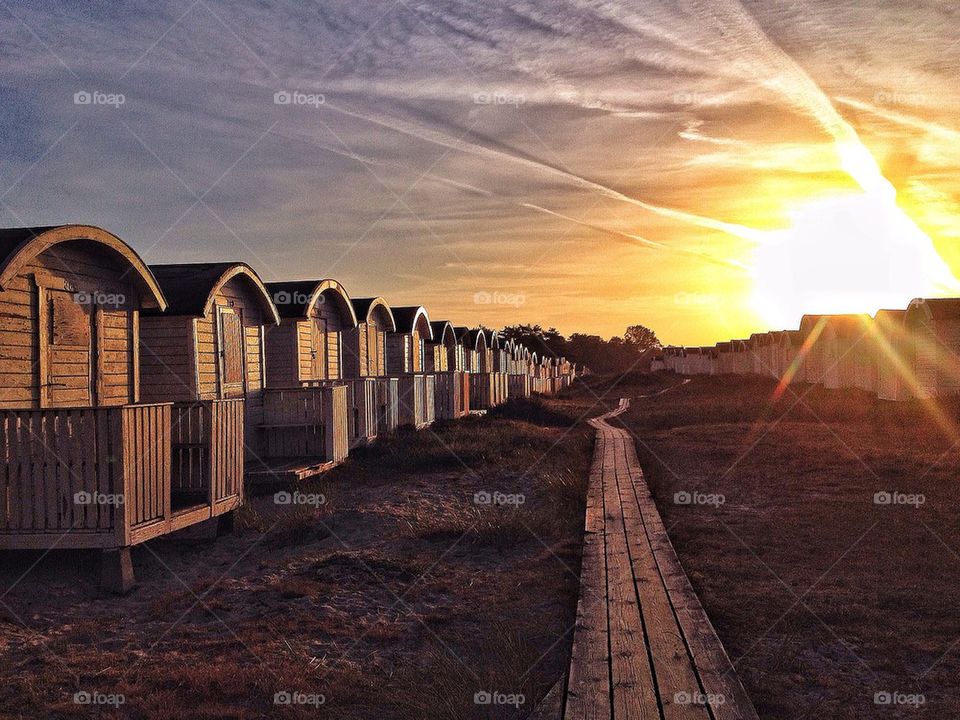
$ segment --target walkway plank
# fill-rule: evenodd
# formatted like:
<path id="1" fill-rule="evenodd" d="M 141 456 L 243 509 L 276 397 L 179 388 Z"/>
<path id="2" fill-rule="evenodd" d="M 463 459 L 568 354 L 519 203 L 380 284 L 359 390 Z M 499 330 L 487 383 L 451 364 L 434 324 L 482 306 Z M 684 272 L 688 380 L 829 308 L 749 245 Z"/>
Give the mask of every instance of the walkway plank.
<path id="1" fill-rule="evenodd" d="M 606 422 L 629 408 L 629 401 L 622 399 L 617 409 L 590 421 L 598 432 L 588 491 L 580 596 L 563 715 L 564 720 L 757 720 L 757 715 L 678 560 L 642 474 L 630 433 Z"/>

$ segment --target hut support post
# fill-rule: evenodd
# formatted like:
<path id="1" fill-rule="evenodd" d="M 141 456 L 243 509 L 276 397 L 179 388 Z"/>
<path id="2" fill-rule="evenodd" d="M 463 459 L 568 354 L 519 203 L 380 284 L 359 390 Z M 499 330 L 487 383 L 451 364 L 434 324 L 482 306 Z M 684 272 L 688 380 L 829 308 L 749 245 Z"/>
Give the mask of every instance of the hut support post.
<path id="1" fill-rule="evenodd" d="M 130 592 L 135 584 L 135 577 L 132 562 L 131 549 L 128 545 L 120 548 L 106 549 L 101 552 L 101 587 L 106 591 L 120 595 L 124 595 Z"/>

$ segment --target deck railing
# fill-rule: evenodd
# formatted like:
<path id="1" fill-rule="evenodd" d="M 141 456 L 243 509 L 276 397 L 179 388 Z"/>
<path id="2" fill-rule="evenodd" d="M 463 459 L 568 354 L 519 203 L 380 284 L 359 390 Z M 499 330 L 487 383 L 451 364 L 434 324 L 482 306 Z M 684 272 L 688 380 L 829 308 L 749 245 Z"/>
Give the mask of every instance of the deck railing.
<path id="1" fill-rule="evenodd" d="M 263 425 L 263 458 L 321 458 L 330 462 L 341 462 L 347 455 L 349 444 L 348 388 L 341 383 L 316 386 L 276 389 L 264 390 Z"/>
<path id="2" fill-rule="evenodd" d="M 126 546 L 153 535 L 151 527 L 170 518 L 170 403 L 102 408 L 76 408 L 0 410 L 0 548 L 49 548 L 52 534 L 59 536 L 57 546 L 65 548 Z"/>
<path id="3" fill-rule="evenodd" d="M 205 502 L 210 504 L 216 514 L 228 504 L 235 504 L 243 495 L 244 427 L 244 401 L 239 399 L 175 403 L 172 408 L 171 433 L 171 485 L 175 503 L 179 505 Z"/>
<path id="4" fill-rule="evenodd" d="M 424 427 L 434 422 L 436 413 L 435 406 L 436 380 L 434 375 L 415 374 L 397 377 L 399 423 L 403 425 L 412 425 L 418 428 Z"/>
<path id="5" fill-rule="evenodd" d="M 468 373 L 459 372 L 443 372 L 435 375 L 435 419 L 457 419 L 469 413 L 470 382 Z"/>

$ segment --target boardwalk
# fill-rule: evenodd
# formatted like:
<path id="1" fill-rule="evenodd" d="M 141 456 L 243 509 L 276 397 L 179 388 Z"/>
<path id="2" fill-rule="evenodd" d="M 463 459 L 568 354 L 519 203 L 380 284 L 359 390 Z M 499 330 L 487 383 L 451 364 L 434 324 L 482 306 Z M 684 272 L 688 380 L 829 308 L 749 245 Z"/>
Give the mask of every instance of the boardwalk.
<path id="1" fill-rule="evenodd" d="M 612 427 L 605 421 L 625 411 L 630 401 L 622 399 L 618 409 L 590 421 L 598 433 L 588 495 L 580 596 L 568 684 L 562 711 L 563 720 L 593 719 L 746 720 L 758 718 L 677 558 L 641 472 L 632 439 L 625 430 Z"/>

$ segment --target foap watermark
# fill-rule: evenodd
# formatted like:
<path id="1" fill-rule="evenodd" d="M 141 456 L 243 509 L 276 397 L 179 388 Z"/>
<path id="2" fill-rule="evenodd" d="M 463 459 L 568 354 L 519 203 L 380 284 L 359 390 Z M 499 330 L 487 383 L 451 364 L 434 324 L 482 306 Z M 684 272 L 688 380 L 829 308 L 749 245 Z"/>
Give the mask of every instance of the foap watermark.
<path id="1" fill-rule="evenodd" d="M 509 105 L 517 108 L 526 102 L 524 95 L 501 90 L 494 91 L 473 92 L 473 103 L 479 105 Z"/>
<path id="2" fill-rule="evenodd" d="M 482 690 L 474 693 L 474 704 L 479 705 L 512 706 L 518 708 L 525 703 L 525 696 L 520 693 L 507 693 L 500 691 L 492 691 Z"/>
<path id="3" fill-rule="evenodd" d="M 476 305 L 504 305 L 514 307 L 519 307 L 525 304 L 526 299 L 525 295 L 521 293 L 517 293 L 496 291 L 492 292 L 484 291 L 474 293 L 473 300 Z"/>
<path id="4" fill-rule="evenodd" d="M 492 492 L 486 491 L 481 491 L 474 493 L 473 504 L 487 506 L 491 505 L 498 506 L 519 506 L 525 504 L 525 495 L 521 494 L 507 494 L 497 491 Z"/>
<path id="5" fill-rule="evenodd" d="M 725 704 L 725 697 L 723 694 L 705 693 L 697 690 L 692 692 L 682 691 L 675 693 L 673 697 L 674 704 L 687 706 L 689 705 L 710 706 L 715 707 Z"/>
<path id="6" fill-rule="evenodd" d="M 281 705 L 312 706 L 317 707 L 326 703 L 325 695 L 317 693 L 306 693 L 295 691 L 281 691 L 274 694 L 274 705 Z"/>
<path id="7" fill-rule="evenodd" d="M 697 91 L 684 91 L 673 94 L 673 104 L 680 106 L 705 106 L 717 104 L 718 100 L 717 96 L 710 94 Z"/>
<path id="8" fill-rule="evenodd" d="M 892 91 L 887 90 L 885 91 L 879 91 L 874 94 L 874 104 L 884 106 L 922 106 L 927 104 L 927 97 L 921 93 L 913 92 Z"/>
<path id="9" fill-rule="evenodd" d="M 894 505 L 898 506 L 903 505 L 917 507 L 923 505 L 926 501 L 925 495 L 920 493 L 911 494 L 894 491 L 880 491 L 874 494 L 873 499 L 875 505 L 889 506 Z"/>
<path id="10" fill-rule="evenodd" d="M 113 308 L 119 308 L 125 305 L 127 300 L 126 296 L 121 293 L 110 293 L 99 291 L 79 291 L 74 293 L 73 298 L 76 303 L 82 305 L 92 305 Z"/>
<path id="11" fill-rule="evenodd" d="M 108 106 L 116 109 L 125 104 L 126 100 L 125 95 L 121 93 L 109 93 L 97 90 L 92 91 L 80 90 L 73 94 L 73 103 L 76 105 L 87 105 Z"/>
<path id="12" fill-rule="evenodd" d="M 691 492 L 687 491 L 682 491 L 674 493 L 674 504 L 679 505 L 698 505 L 719 507 L 725 503 L 725 495 L 717 493 L 702 493 L 695 491 Z"/>
<path id="13" fill-rule="evenodd" d="M 121 494 L 105 494 L 95 490 L 94 492 L 80 491 L 74 494 L 74 502 L 76 505 L 87 506 L 97 505 L 98 506 L 122 506 L 125 502 L 125 497 Z"/>
<path id="14" fill-rule="evenodd" d="M 874 694 L 874 704 L 885 706 L 903 706 L 918 707 L 925 703 L 925 696 L 920 693 L 906 693 L 898 691 L 879 691 Z"/>
<path id="15" fill-rule="evenodd" d="M 73 694 L 73 703 L 79 705 L 89 705 L 118 707 L 126 703 L 126 699 L 123 694 L 115 693 L 105 693 L 97 691 L 79 691 Z"/>
<path id="16" fill-rule="evenodd" d="M 277 505 L 303 505 L 316 507 L 320 507 L 326 503 L 326 499 L 324 495 L 319 493 L 306 493 L 299 491 L 289 492 L 285 491 L 281 491 L 274 494 L 274 503 Z"/>
<path id="17" fill-rule="evenodd" d="M 281 90 L 274 93 L 273 99 L 274 105 L 299 106 L 304 106 L 317 108 L 325 103 L 325 95 L 318 93 L 307 93 L 297 90 Z"/>
<path id="18" fill-rule="evenodd" d="M 310 302 L 312 295 L 299 291 L 278 291 L 273 294 L 274 304 L 278 306 L 297 305 L 306 305 Z M 321 305 L 325 303 L 325 295 L 321 293 L 316 299 L 316 304 Z"/>

